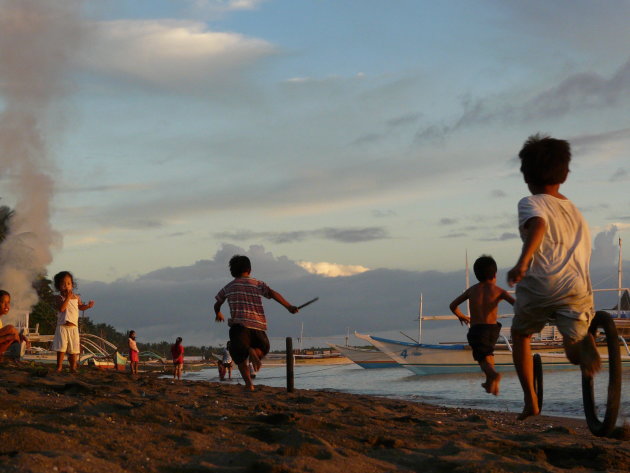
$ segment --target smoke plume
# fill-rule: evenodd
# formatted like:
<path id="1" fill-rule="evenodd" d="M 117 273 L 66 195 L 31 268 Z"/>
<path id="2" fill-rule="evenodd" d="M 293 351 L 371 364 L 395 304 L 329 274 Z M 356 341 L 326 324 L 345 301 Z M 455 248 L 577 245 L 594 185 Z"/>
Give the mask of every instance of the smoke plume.
<path id="1" fill-rule="evenodd" d="M 50 149 L 63 124 L 61 100 L 69 90 L 68 72 L 71 59 L 81 41 L 81 2 L 77 0 L 0 0 L 0 177 L 3 193 L 10 195 L 15 214 L 9 223 L 9 230 L 5 240 L 0 247 L 0 287 L 11 292 L 13 308 L 28 310 L 38 301 L 31 284 L 52 260 L 51 250 L 61 241 L 50 223 L 51 206 L 54 192 L 54 166 Z"/>

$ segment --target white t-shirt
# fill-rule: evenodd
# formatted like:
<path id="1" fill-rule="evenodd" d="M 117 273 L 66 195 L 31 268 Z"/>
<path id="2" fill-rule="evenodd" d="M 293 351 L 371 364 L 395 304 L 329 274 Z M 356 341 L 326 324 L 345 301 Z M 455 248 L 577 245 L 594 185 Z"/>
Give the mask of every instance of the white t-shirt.
<path id="1" fill-rule="evenodd" d="M 79 316 L 78 299 L 71 299 L 68 303 L 66 310 L 58 313 L 58 325 L 63 325 L 66 323 L 71 323 L 75 325 L 78 325 Z"/>
<path id="2" fill-rule="evenodd" d="M 562 199 L 546 194 L 538 194 L 525 197 L 518 203 L 519 229 L 524 242 L 528 233 L 524 227 L 526 222 L 533 217 L 541 217 L 546 223 L 545 233 L 539 248 L 534 254 L 532 263 L 524 278 L 517 284 L 515 314 L 521 307 L 521 312 L 527 312 L 532 309 L 541 308 L 552 309 L 568 309 L 575 312 L 575 318 L 581 318 L 580 313 L 592 311 L 594 306 L 589 270 L 591 251 L 591 240 L 588 225 L 579 211 L 570 200 Z"/>

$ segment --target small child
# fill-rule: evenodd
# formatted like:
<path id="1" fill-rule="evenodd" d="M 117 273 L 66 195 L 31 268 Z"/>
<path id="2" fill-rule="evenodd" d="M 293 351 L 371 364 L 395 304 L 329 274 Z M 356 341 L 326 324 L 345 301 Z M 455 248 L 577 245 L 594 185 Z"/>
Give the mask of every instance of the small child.
<path id="1" fill-rule="evenodd" d="M 134 330 L 131 330 L 129 333 L 128 343 L 129 347 L 129 355 L 131 374 L 133 375 L 138 373 L 139 356 L 139 352 L 136 341 L 136 334 Z"/>
<path id="2" fill-rule="evenodd" d="M 512 286 L 517 284 L 515 314 L 512 326 L 513 354 L 514 362 L 524 394 L 524 409 L 517 419 L 521 420 L 539 414 L 538 402 L 533 383 L 533 361 L 531 353 L 531 336 L 542 329 L 546 323 L 553 321 L 561 332 L 566 355 L 573 364 L 579 364 L 584 374 L 591 375 L 598 371 L 601 363 L 593 337 L 588 333 L 588 327 L 594 315 L 594 303 L 589 271 L 591 251 L 591 241 L 588 225 L 579 211 L 572 202 L 559 192 L 560 185 L 567 180 L 571 155 L 569 142 L 535 134 L 527 140 L 519 154 L 523 176 L 531 195 L 521 199 L 518 205 L 519 228 L 523 242 L 521 254 L 516 264 L 508 273 L 508 283 Z"/>
<path id="3" fill-rule="evenodd" d="M 501 376 L 494 368 L 494 350 L 502 325 L 497 321 L 498 305 L 502 299 L 514 305 L 514 298 L 506 291 L 496 285 L 497 264 L 491 256 L 483 255 L 474 262 L 473 269 L 479 283 L 472 286 L 450 303 L 450 309 L 458 318 L 461 324 L 470 325 L 467 337 L 473 352 L 473 357 L 479 364 L 487 379 L 482 385 L 489 394 L 498 395 Z M 470 302 L 470 317 L 463 314 L 458 306 L 466 300 Z"/>
<path id="4" fill-rule="evenodd" d="M 222 355 L 222 359 L 220 362 L 220 380 L 222 381 L 225 379 L 225 375 L 228 374 L 228 379 L 231 379 L 233 361 L 229 351 L 230 347 L 230 341 L 228 341 Z"/>
<path id="5" fill-rule="evenodd" d="M 263 282 L 251 277 L 251 262 L 247 256 L 235 255 L 229 261 L 230 273 L 235 279 L 226 285 L 216 296 L 214 307 L 216 322 L 224 322 L 224 317 L 220 310 L 223 303 L 227 300 L 229 305 L 231 318 L 228 322 L 230 341 L 230 353 L 244 380 L 247 390 L 254 391 L 248 360 L 252 363 L 255 370 L 259 371 L 262 365 L 261 361 L 269 351 L 270 345 L 266 334 L 267 324 L 262 303 L 261 296 L 269 299 L 273 299 L 285 307 L 290 313 L 294 314 L 298 312 L 298 308 L 290 304 L 277 292 L 273 290 Z"/>
<path id="6" fill-rule="evenodd" d="M 80 353 L 80 339 L 78 326 L 79 316 L 79 311 L 83 311 L 94 307 L 94 301 L 90 300 L 87 304 L 83 304 L 79 296 L 73 292 L 76 287 L 73 276 L 69 271 L 63 271 L 56 274 L 53 279 L 55 287 L 60 293 L 57 299 L 58 319 L 55 333 L 53 341 L 53 351 L 57 351 L 57 372 L 61 372 L 64 358 L 67 351 L 71 372 L 76 373 L 77 369 L 78 358 Z"/>
<path id="7" fill-rule="evenodd" d="M 15 343 L 28 342 L 28 340 L 12 325 L 3 326 L 1 319 L 0 322 L 0 357 L 6 352 L 9 347 Z M 0 290 L 0 317 L 6 315 L 10 310 L 10 294 L 4 290 Z"/>
<path id="8" fill-rule="evenodd" d="M 177 336 L 176 342 L 171 347 L 171 352 L 174 366 L 173 379 L 181 380 L 183 371 L 184 359 L 184 348 L 182 344 L 182 338 Z"/>

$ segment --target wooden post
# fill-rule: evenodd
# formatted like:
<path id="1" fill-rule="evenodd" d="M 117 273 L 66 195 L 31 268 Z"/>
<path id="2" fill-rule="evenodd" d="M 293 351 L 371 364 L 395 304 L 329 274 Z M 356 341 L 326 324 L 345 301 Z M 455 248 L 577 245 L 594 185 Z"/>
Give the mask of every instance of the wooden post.
<path id="1" fill-rule="evenodd" d="M 294 392 L 294 360 L 293 351 L 292 338 L 287 336 L 286 341 L 286 360 L 287 382 L 287 392 Z"/>

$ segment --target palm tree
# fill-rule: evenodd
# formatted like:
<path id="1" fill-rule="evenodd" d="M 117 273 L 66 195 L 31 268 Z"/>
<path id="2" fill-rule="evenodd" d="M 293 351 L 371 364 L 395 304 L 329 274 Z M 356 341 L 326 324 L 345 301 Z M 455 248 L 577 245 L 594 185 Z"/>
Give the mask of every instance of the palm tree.
<path id="1" fill-rule="evenodd" d="M 3 205 L 4 206 L 0 206 L 0 243 L 5 240 L 6 237 L 9 230 L 9 224 L 11 220 L 15 213 L 15 211 L 8 207 Z"/>

